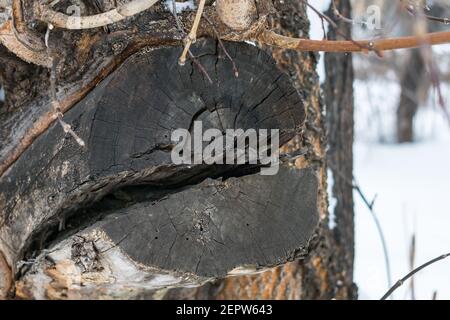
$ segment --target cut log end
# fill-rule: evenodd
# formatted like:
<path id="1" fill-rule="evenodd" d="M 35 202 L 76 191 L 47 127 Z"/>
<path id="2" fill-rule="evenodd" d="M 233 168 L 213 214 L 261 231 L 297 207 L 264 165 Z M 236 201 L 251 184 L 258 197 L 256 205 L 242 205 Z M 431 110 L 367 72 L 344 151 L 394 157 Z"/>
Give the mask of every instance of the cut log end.
<path id="1" fill-rule="evenodd" d="M 30 298 L 70 298 L 111 296 L 119 291 L 127 294 L 170 287 L 200 286 L 209 280 L 235 275 L 251 274 L 301 258 L 307 254 L 309 242 L 312 238 L 318 222 L 316 211 L 318 186 L 315 174 L 311 169 L 300 170 L 283 167 L 277 176 L 267 177 L 256 175 L 217 181 L 209 179 L 196 186 L 171 195 L 156 202 L 144 202 L 109 213 L 104 219 L 45 250 L 37 259 L 33 267 L 18 283 L 18 296 Z M 281 194 L 277 193 L 287 181 L 295 181 L 294 186 Z"/>

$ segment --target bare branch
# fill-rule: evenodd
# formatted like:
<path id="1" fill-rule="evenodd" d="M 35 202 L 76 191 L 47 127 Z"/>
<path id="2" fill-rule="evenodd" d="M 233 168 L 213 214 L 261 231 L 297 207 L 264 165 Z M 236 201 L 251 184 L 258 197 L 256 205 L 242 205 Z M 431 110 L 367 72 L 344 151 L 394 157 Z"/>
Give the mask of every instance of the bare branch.
<path id="1" fill-rule="evenodd" d="M 450 253 L 448 253 L 431 260 L 428 262 L 415 269 L 408 274 L 397 282 L 393 287 L 389 289 L 387 293 L 381 298 L 381 300 L 385 300 L 389 297 L 410 278 L 427 267 L 432 265 L 449 257 L 450 257 Z"/>
<path id="2" fill-rule="evenodd" d="M 351 180 L 341 172 L 331 163 L 327 164 L 342 178 L 344 182 L 351 186 L 358 194 L 362 200 L 369 210 L 376 226 L 379 236 L 382 245 L 385 263 L 387 279 L 388 281 L 388 287 L 392 287 L 392 280 L 390 262 L 387 244 L 382 227 L 374 208 L 376 197 L 371 202 L 363 192 L 361 188 L 357 183 L 354 177 Z"/>
<path id="3" fill-rule="evenodd" d="M 204 9 L 206 0 L 200 0 L 195 19 L 192 27 L 190 32 L 186 38 L 185 41 L 185 46 L 182 54 L 180 58 L 179 59 L 179 63 L 180 65 L 184 65 L 186 61 L 187 57 L 191 44 L 195 42 L 197 36 L 197 32 L 200 21 L 203 14 Z"/>
<path id="4" fill-rule="evenodd" d="M 192 53 L 190 49 L 188 52 L 190 58 L 193 62 L 198 68 L 205 76 L 212 85 L 213 82 L 211 78 L 206 70 L 203 66 L 196 58 Z M 181 23 L 178 17 L 177 11 L 176 2 L 175 0 L 172 0 L 172 3 L 173 15 L 175 19 L 177 27 L 180 32 L 184 37 L 186 34 L 181 25 Z"/>
<path id="5" fill-rule="evenodd" d="M 148 9 L 158 2 L 158 0 L 134 0 L 107 12 L 89 16 L 78 17 L 76 16 L 71 16 L 55 11 L 47 4 L 42 3 L 42 1 L 38 2 L 37 3 L 38 12 L 40 12 L 40 19 L 45 22 L 52 24 L 56 27 L 68 29 L 88 29 L 106 26 L 107 25 L 118 22 L 122 20 L 135 15 Z"/>
<path id="6" fill-rule="evenodd" d="M 240 77 L 239 76 L 239 72 L 237 68 L 236 64 L 231 56 L 228 52 L 221 39 L 218 31 L 210 19 L 205 15 L 203 16 L 208 23 L 209 23 L 214 32 L 215 35 L 218 40 L 219 44 L 227 58 L 229 59 L 232 64 L 233 71 L 236 78 Z"/>
<path id="7" fill-rule="evenodd" d="M 432 45 L 450 43 L 450 31 L 429 33 L 421 37 L 413 36 L 375 40 L 341 41 L 319 40 L 314 40 L 288 37 L 280 35 L 270 30 L 265 30 L 254 39 L 247 39 L 259 41 L 265 44 L 282 48 L 303 51 L 344 52 L 360 52 L 369 51 L 365 48 L 376 51 L 389 51 L 399 49 L 420 48 L 423 44 L 423 40 Z"/>
<path id="8" fill-rule="evenodd" d="M 65 133 L 70 134 L 81 147 L 86 147 L 85 143 L 73 130 L 71 126 L 63 120 L 63 114 L 57 96 L 56 82 L 57 78 L 57 71 L 58 59 L 52 55 L 49 44 L 50 31 L 54 28 L 49 23 L 45 38 L 45 41 L 47 49 L 47 53 L 50 59 L 52 65 L 50 71 L 50 92 L 51 102 L 54 114 L 53 118 L 59 122 Z"/>
<path id="9" fill-rule="evenodd" d="M 46 55 L 45 49 L 41 46 L 39 42 L 35 42 L 34 45 L 28 44 L 26 39 L 29 35 L 19 34 L 15 29 L 13 25 L 12 21 L 7 21 L 0 29 L 0 44 L 3 44 L 7 49 L 13 53 L 18 57 L 24 61 L 49 68 L 50 64 Z"/>

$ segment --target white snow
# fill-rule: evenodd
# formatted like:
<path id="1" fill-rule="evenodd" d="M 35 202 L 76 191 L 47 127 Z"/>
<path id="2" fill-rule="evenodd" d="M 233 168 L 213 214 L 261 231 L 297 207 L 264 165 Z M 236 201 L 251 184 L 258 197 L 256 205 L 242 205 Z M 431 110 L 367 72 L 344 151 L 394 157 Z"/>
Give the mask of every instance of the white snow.
<path id="1" fill-rule="evenodd" d="M 180 2 L 176 2 L 176 12 L 179 13 L 186 10 L 191 10 L 196 9 L 196 6 L 193 0 L 187 0 L 189 1 Z M 173 1 L 176 1 L 174 0 L 165 0 L 164 2 L 165 6 L 169 11 L 173 13 Z"/>
<path id="2" fill-rule="evenodd" d="M 355 101 L 356 141 L 354 150 L 355 154 L 355 176 L 367 197 L 373 199 L 376 195 L 375 210 L 384 230 L 389 252 L 393 281 L 395 282 L 409 272 L 409 246 L 413 232 L 416 236 L 416 266 L 450 251 L 450 125 L 446 120 L 440 107 L 436 105 L 436 97 L 432 95 L 427 104 L 419 110 L 415 124 L 417 135 L 415 144 L 398 145 L 394 143 L 395 123 L 395 111 L 400 93 L 398 81 L 393 73 L 383 79 L 375 78 L 366 82 L 356 81 L 354 85 L 355 93 Z M 360 291 L 360 299 L 378 299 L 388 290 L 382 246 L 371 214 L 355 192 L 356 248 L 355 279 Z M 450 299 L 450 260 L 438 263 L 419 273 L 415 278 L 415 293 L 417 299 L 431 299 L 434 291 L 437 291 L 438 299 Z M 449 61 L 450 45 L 434 47 L 435 57 L 441 71 L 449 70 Z M 311 38 L 319 39 L 323 37 L 321 22 L 314 12 L 309 11 L 311 22 Z M 395 293 L 395 299 L 410 299 L 409 284 L 408 282 Z M 313 0 L 309 3 L 323 11 L 328 8 L 329 1 Z M 440 84 L 450 111 L 450 84 Z M 323 58 L 319 65 L 319 76 L 324 80 Z"/>
<path id="3" fill-rule="evenodd" d="M 416 233 L 416 266 L 444 253 L 450 252 L 450 211 L 448 203 L 450 196 L 450 125 L 444 118 L 442 110 L 433 104 L 431 99 L 428 106 L 421 108 L 416 120 L 417 143 L 402 145 L 392 143 L 395 108 L 400 90 L 397 83 L 379 80 L 369 83 L 355 82 L 356 125 L 355 164 L 355 175 L 365 193 L 370 197 L 377 195 L 375 209 L 383 227 L 388 244 L 393 280 L 397 280 L 409 272 L 408 260 L 410 243 L 412 234 Z M 355 280 L 363 294 L 364 298 L 376 299 L 382 296 L 387 287 L 382 248 L 373 220 L 360 198 L 356 195 L 356 257 Z M 450 298 L 450 261 L 445 261 L 428 268 L 415 277 L 416 297 L 429 300 L 436 289 L 440 298 Z M 394 297 L 398 299 L 409 298 L 407 284 Z M 442 85 L 443 94 L 450 95 L 450 86 Z M 366 93 L 371 92 L 371 99 Z"/>

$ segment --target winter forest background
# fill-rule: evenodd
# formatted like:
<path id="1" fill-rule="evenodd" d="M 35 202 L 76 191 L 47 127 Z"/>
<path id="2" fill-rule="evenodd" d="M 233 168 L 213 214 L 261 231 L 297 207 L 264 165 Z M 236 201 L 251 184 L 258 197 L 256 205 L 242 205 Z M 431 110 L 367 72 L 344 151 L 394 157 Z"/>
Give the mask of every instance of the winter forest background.
<path id="1" fill-rule="evenodd" d="M 356 77 L 354 85 L 355 99 L 355 177 L 366 196 L 370 199 L 375 198 L 374 209 L 385 235 L 391 266 L 392 280 L 396 281 L 411 270 L 411 252 L 415 252 L 415 267 L 447 251 L 450 242 L 448 202 L 450 189 L 450 127 L 445 115 L 438 103 L 436 92 L 425 83 L 420 85 L 417 93 L 419 107 L 414 120 L 414 138 L 412 143 L 397 143 L 396 130 L 396 115 L 401 93 L 401 80 L 405 70 L 418 68 L 417 64 L 409 62 L 410 50 L 404 50 L 386 54 L 383 60 L 371 55 L 354 55 Z M 383 251 L 377 230 L 370 212 L 359 196 L 355 194 L 356 251 L 355 264 L 355 281 L 359 288 L 360 299 L 377 299 L 387 289 L 387 279 Z M 414 296 L 419 299 L 430 299 L 436 294 L 438 299 L 450 298 L 450 276 L 448 264 L 442 263 L 425 270 L 414 278 Z M 358 1 L 353 1 L 354 16 L 364 17 L 366 8 L 372 4 L 380 4 L 382 8 L 382 29 L 395 24 L 392 35 L 404 35 L 411 31 L 411 17 L 405 15 L 396 23 L 397 15 L 389 9 L 390 1 Z M 447 107 L 450 98 L 449 69 L 450 45 L 433 46 L 434 59 L 438 66 L 441 79 L 440 85 Z M 310 10 L 311 28 L 311 38 L 321 39 L 323 35 L 320 18 Z M 378 31 L 369 31 L 358 25 L 354 25 L 354 39 L 376 36 Z M 411 298 L 411 284 L 406 284 L 394 294 L 397 299 Z M 314 0 L 309 2 L 316 8 L 327 11 L 330 1 Z M 445 9 L 441 16 L 450 15 L 450 3 L 441 0 L 439 4 Z M 428 74 L 417 74 L 417 79 L 427 83 Z M 414 236 L 416 249 L 411 249 Z M 322 79 L 325 72 L 319 71 Z"/>

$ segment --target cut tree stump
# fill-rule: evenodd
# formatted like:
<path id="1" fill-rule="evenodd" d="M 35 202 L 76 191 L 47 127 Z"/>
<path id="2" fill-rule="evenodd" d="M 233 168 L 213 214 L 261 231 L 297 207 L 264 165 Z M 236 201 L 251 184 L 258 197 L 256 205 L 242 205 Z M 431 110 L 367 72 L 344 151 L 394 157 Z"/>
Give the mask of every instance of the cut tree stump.
<path id="1" fill-rule="evenodd" d="M 202 121 L 204 129 L 280 129 L 280 146 L 285 145 L 299 133 L 304 125 L 305 113 L 303 102 L 287 75 L 279 70 L 270 56 L 252 45 L 240 43 L 225 43 L 226 49 L 236 64 L 240 75 L 236 79 L 232 64 L 215 40 L 200 40 L 191 48 L 197 59 L 180 68 L 177 63 L 182 47 L 163 47 L 146 50 L 132 56 L 64 116 L 88 146 L 82 149 L 56 123 L 43 133 L 0 178 L 0 248 L 8 267 L 0 268 L 3 284 L 10 269 L 15 281 L 15 295 L 28 298 L 63 298 L 132 296 L 144 290 L 171 287 L 199 285 L 209 280 L 240 273 L 252 273 L 291 261 L 305 255 L 318 223 L 317 204 L 318 182 L 314 169 L 299 169 L 283 164 L 277 176 L 260 176 L 256 167 L 247 165 L 236 166 L 174 165 L 171 160 L 171 132 L 180 128 L 191 129 L 194 121 Z"/>

